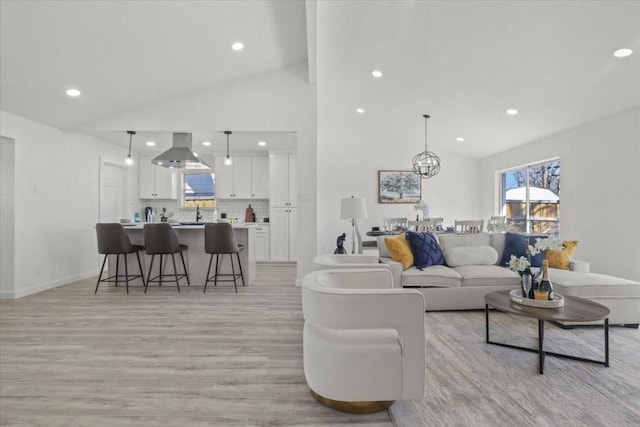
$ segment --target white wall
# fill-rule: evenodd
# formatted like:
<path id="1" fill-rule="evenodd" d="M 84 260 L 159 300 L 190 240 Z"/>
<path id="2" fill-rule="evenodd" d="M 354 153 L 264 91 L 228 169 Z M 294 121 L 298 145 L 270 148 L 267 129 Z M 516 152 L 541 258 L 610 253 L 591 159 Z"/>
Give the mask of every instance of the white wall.
<path id="1" fill-rule="evenodd" d="M 411 170 L 413 157 L 424 150 L 424 111 L 407 112 L 413 119 L 408 120 L 409 124 L 390 121 L 388 111 L 395 107 L 377 103 L 375 99 L 370 99 L 365 114 L 361 116 L 355 112 L 355 105 L 345 105 L 345 94 L 349 90 L 334 74 L 334 70 L 322 66 L 323 61 L 319 61 L 318 120 L 318 253 L 332 253 L 335 248 L 336 237 L 344 232 L 348 233 L 345 248 L 351 248 L 350 221 L 340 219 L 340 199 L 351 196 L 365 196 L 369 217 L 359 222 L 364 239 L 373 239 L 363 234 L 374 226 L 382 226 L 382 217 L 407 217 L 415 220 L 417 212 L 411 204 L 378 204 L 378 170 Z M 479 219 L 479 160 L 461 155 L 430 145 L 429 149 L 441 157 L 441 172 L 429 180 L 423 180 L 422 194 L 424 200 L 431 206 L 430 217 L 444 217 L 445 225 L 453 225 L 455 219 Z"/>
<path id="2" fill-rule="evenodd" d="M 80 128 L 87 131 L 122 131 L 128 129 L 152 131 L 173 131 L 180 130 L 205 131 L 296 131 L 298 168 L 298 280 L 311 269 L 311 262 L 316 250 L 316 144 L 316 85 L 309 84 L 306 63 L 292 67 L 237 80 L 135 109 L 107 119 L 85 124 Z"/>
<path id="3" fill-rule="evenodd" d="M 12 293 L 14 289 L 14 273 L 15 259 L 14 255 L 15 235 L 15 155 L 15 143 L 13 139 L 7 138 L 0 136 L 0 295 L 8 295 Z"/>
<path id="4" fill-rule="evenodd" d="M 481 160 L 481 212 L 484 218 L 494 214 L 496 185 L 495 171 L 558 156 L 561 163 L 561 215 L 561 239 L 580 241 L 574 258 L 590 261 L 592 271 L 640 281 L 640 197 L 640 107 L 605 119 L 559 133 L 511 150 Z"/>
<path id="5" fill-rule="evenodd" d="M 122 162 L 126 155 L 126 149 L 84 134 L 69 133 L 0 111 L 0 134 L 15 140 L 15 288 L 1 294 L 1 298 L 16 298 L 97 274 L 99 266 L 95 233 L 93 227 L 98 220 L 99 162 L 100 157 L 113 162 Z"/>

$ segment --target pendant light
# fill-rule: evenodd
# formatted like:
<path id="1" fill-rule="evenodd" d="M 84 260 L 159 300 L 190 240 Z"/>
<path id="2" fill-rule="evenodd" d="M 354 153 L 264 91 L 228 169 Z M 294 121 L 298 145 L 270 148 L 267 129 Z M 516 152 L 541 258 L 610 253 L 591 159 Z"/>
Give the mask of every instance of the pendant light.
<path id="1" fill-rule="evenodd" d="M 227 147 L 226 156 L 224 162 L 225 165 L 229 166 L 233 164 L 232 159 L 229 154 L 229 135 L 233 133 L 230 131 L 224 131 L 224 135 L 225 133 L 227 137 Z"/>
<path id="2" fill-rule="evenodd" d="M 129 147 L 129 151 L 127 156 L 125 160 L 125 165 L 129 166 L 133 165 L 134 162 L 131 154 L 132 140 L 132 136 L 136 134 L 136 132 L 130 130 L 126 132 L 130 135 Z"/>
<path id="3" fill-rule="evenodd" d="M 425 119 L 425 151 L 413 157 L 413 170 L 421 179 L 428 179 L 438 174 L 440 170 L 440 158 L 434 153 L 427 150 L 427 119 L 431 117 L 428 115 L 422 115 Z"/>

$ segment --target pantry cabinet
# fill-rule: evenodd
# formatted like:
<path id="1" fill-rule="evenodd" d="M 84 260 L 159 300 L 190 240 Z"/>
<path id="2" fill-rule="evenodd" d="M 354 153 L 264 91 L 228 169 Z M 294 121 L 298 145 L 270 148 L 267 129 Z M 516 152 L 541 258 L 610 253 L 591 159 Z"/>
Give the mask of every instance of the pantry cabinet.
<path id="1" fill-rule="evenodd" d="M 282 207 L 280 208 L 270 208 L 270 261 L 280 261 L 285 262 L 296 261 L 296 241 L 297 219 L 297 208 Z"/>
<path id="2" fill-rule="evenodd" d="M 295 154 L 277 153 L 269 155 L 270 207 L 297 207 L 297 159 Z"/>

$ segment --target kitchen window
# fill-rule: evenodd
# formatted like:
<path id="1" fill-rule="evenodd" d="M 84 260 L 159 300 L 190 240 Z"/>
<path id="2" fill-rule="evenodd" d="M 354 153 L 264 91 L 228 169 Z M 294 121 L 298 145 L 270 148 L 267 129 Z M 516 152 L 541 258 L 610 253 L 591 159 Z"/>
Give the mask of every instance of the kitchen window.
<path id="1" fill-rule="evenodd" d="M 215 198 L 216 190 L 214 173 L 185 173 L 183 176 L 183 207 L 188 207 L 215 208 Z"/>
<path id="2" fill-rule="evenodd" d="M 501 215 L 507 216 L 507 222 L 509 230 L 527 233 L 544 233 L 559 237 L 560 229 L 560 160 L 554 160 L 530 164 L 521 167 L 500 172 L 500 201 Z"/>

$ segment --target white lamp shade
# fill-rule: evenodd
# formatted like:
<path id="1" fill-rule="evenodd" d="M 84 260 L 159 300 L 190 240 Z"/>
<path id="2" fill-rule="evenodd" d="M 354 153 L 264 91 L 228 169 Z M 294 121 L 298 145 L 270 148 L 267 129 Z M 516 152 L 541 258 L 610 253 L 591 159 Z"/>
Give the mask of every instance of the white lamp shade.
<path id="1" fill-rule="evenodd" d="M 367 210 L 365 201 L 364 197 L 349 197 L 341 200 L 341 219 L 363 218 L 367 218 Z"/>

